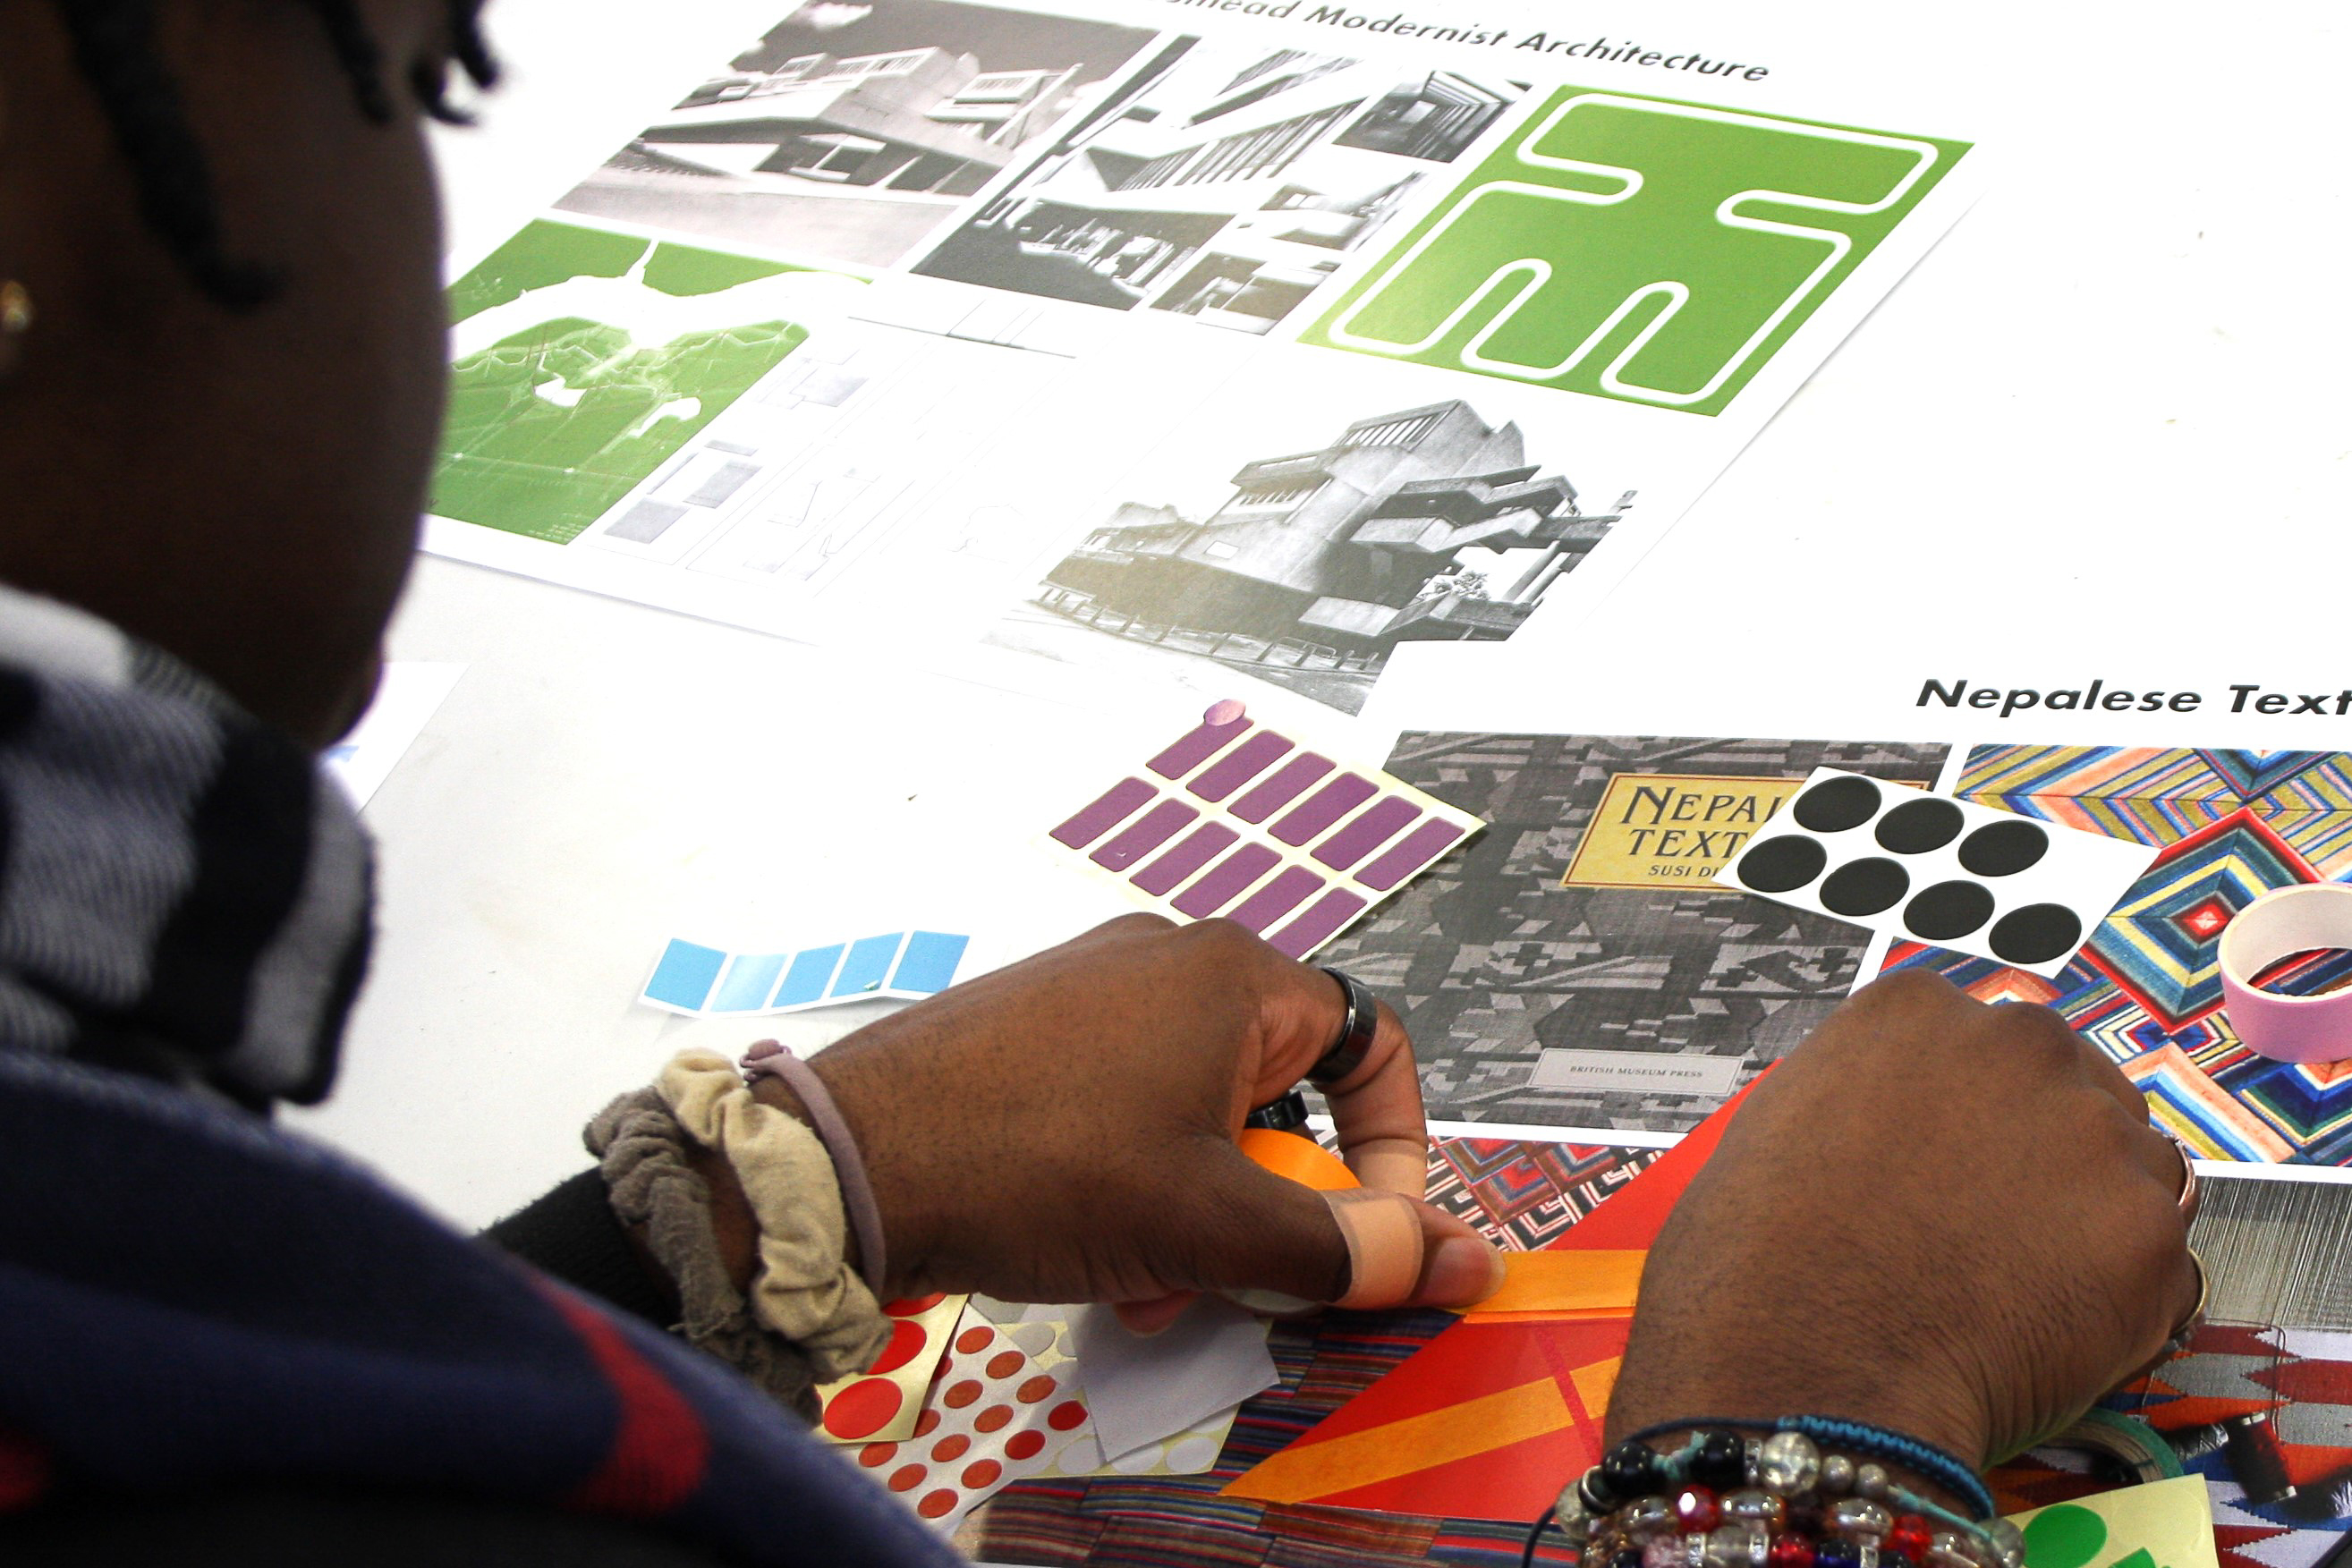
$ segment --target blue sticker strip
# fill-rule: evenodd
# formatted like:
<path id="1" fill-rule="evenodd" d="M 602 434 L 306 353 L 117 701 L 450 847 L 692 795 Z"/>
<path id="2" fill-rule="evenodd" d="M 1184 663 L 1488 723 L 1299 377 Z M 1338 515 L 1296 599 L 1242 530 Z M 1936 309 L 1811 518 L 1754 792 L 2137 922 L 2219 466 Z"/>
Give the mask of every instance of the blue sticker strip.
<path id="1" fill-rule="evenodd" d="M 830 946 L 803 951 L 795 956 L 772 1006 L 779 1009 L 806 1006 L 818 1001 L 824 998 L 845 949 L 841 944 Z"/>
<path id="2" fill-rule="evenodd" d="M 904 932 L 860 939 L 851 946 L 827 995 L 834 999 L 848 999 L 879 994 L 906 936 Z"/>
<path id="3" fill-rule="evenodd" d="M 666 950 L 646 988 L 645 999 L 684 1010 L 701 1010 L 729 956 L 719 950 L 673 939 Z"/>
<path id="4" fill-rule="evenodd" d="M 786 962 L 783 955 L 738 956 L 730 962 L 721 984 L 709 1004 L 710 1010 L 726 1012 L 755 1010 L 765 1007 Z"/>
<path id="5" fill-rule="evenodd" d="M 934 994 L 950 986 L 971 940 L 966 936 L 919 931 L 910 934 L 889 984 L 892 990 Z"/>
<path id="6" fill-rule="evenodd" d="M 874 998 L 914 998 L 936 994 L 951 985 L 971 941 L 968 936 L 930 931 L 900 931 L 787 953 L 735 954 L 675 938 L 668 944 L 640 998 L 646 1004 L 682 1013 L 742 1015 L 781 1012 Z"/>

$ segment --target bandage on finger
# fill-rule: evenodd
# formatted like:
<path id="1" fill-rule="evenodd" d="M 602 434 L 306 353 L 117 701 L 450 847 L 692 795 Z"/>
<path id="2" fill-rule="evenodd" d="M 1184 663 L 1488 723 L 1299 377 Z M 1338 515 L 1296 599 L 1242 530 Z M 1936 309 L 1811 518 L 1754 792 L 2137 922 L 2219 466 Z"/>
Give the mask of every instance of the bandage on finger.
<path id="1" fill-rule="evenodd" d="M 1388 1305 L 1409 1298 L 1419 1281 L 1425 1242 L 1420 1214 L 1412 1202 L 1387 1191 L 1360 1188 L 1323 1193 L 1346 1240 L 1350 1259 L 1349 1290 L 1334 1304 L 1346 1308 Z"/>

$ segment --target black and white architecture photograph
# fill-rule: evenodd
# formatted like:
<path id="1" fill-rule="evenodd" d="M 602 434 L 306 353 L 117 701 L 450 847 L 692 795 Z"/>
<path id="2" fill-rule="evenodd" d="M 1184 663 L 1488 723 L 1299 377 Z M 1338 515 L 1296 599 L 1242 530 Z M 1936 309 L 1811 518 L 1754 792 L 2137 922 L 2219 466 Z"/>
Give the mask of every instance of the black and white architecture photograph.
<path id="1" fill-rule="evenodd" d="M 1495 120 L 1527 85 L 1522 83 L 1487 85 L 1454 72 L 1433 70 L 1424 76 L 1398 82 L 1336 141 L 1342 146 L 1449 162 Z"/>
<path id="2" fill-rule="evenodd" d="M 1202 42 L 1150 79 L 1130 83 L 1123 101 L 1066 131 L 1037 162 L 916 267 L 929 275 L 1123 310 L 1141 306 L 1192 316 L 1204 323 L 1254 334 L 1268 331 L 1420 195 L 1427 163 L 1451 161 L 1469 148 L 1518 95 L 1514 84 L 1476 82 L 1450 71 L 1400 75 L 1397 67 L 1313 53 Z"/>
<path id="3" fill-rule="evenodd" d="M 992 632 L 991 642 L 1065 661 L 1142 667 L 1179 660 L 1213 662 L 1350 713 L 1358 712 L 1393 650 L 1404 641 L 1491 642 L 1510 638 L 1618 522 L 1630 494 L 1597 507 L 1508 421 L 1492 421 L 1458 398 L 1376 410 L 1352 420 L 1302 407 L 1286 431 L 1260 423 L 1221 431 L 1216 443 L 1242 460 L 1172 494 L 1140 493 L 1150 481 L 1133 475 L 1097 525 L 1049 572 L 1030 601 Z"/>
<path id="4" fill-rule="evenodd" d="M 557 204 L 570 211 L 678 230 L 799 256 L 876 268 L 895 264 L 998 173 L 1046 147 L 1057 127 L 1153 37 L 1147 29 L 939 0 L 811 0 L 687 96 Z"/>

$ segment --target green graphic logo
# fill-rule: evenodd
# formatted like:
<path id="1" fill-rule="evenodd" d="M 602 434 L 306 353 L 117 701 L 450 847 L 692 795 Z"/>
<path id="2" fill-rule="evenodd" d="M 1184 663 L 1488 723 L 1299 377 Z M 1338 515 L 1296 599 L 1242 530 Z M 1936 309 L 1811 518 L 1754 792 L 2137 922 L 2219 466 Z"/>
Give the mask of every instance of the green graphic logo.
<path id="1" fill-rule="evenodd" d="M 1583 89 L 1563 89 L 1305 335 L 1303 340 L 1703 414 L 1718 413 L 1969 149 L 1965 142 L 1916 138 Z"/>

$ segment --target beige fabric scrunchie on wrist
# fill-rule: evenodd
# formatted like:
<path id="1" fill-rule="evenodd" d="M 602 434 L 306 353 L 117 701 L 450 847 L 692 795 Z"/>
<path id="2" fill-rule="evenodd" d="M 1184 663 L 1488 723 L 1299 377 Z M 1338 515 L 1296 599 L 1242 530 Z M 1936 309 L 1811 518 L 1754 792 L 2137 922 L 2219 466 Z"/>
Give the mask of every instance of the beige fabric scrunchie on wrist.
<path id="1" fill-rule="evenodd" d="M 761 1327 L 729 1276 L 714 1232 L 708 1184 L 687 1162 L 690 1141 L 656 1091 L 648 1087 L 614 1099 L 589 1123 L 584 1134 L 587 1148 L 598 1158 L 611 1208 L 623 1224 L 635 1228 L 679 1294 L 680 1318 L 675 1331 L 697 1348 L 727 1363 L 765 1392 L 812 1423 L 819 1416 L 816 1380 L 809 1357 L 791 1343 Z"/>
<path id="2" fill-rule="evenodd" d="M 749 1308 L 761 1325 L 790 1341 L 807 1357 L 821 1384 L 863 1370 L 878 1356 L 892 1329 L 871 1289 L 846 1264 L 847 1222 L 840 1188 L 830 1157 L 814 1132 L 800 1120 L 754 1099 L 735 1065 L 714 1052 L 691 1049 L 672 1059 L 653 1087 L 687 1135 L 726 1157 L 749 1203 L 760 1233 Z"/>

